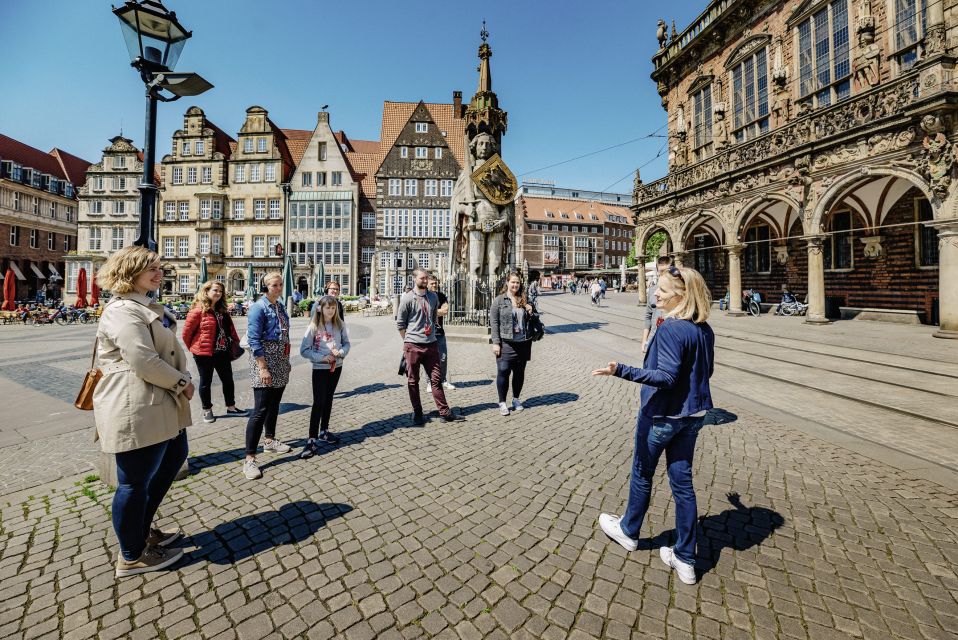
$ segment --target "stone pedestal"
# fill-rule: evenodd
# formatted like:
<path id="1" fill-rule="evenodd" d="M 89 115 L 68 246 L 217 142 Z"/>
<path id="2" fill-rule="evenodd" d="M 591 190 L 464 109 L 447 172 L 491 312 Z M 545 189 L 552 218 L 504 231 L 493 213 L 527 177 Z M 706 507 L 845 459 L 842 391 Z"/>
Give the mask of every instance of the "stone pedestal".
<path id="1" fill-rule="evenodd" d="M 487 344 L 491 343 L 490 338 L 491 332 L 490 327 L 465 325 L 445 325 L 444 330 L 447 342 L 469 342 Z"/>
<path id="2" fill-rule="evenodd" d="M 729 280 L 729 308 L 726 315 L 737 317 L 746 315 L 742 308 L 741 264 L 741 253 L 745 245 L 732 245 L 727 248 L 728 258 Z"/>
<path id="3" fill-rule="evenodd" d="M 824 236 L 817 235 L 806 237 L 808 258 L 808 306 L 805 323 L 810 324 L 830 324 L 825 315 L 825 297 L 823 243 Z"/>
<path id="4" fill-rule="evenodd" d="M 643 307 L 647 305 L 647 290 L 645 269 L 646 257 L 641 255 L 636 255 L 638 273 L 637 277 L 638 293 L 638 306 Z"/>
<path id="5" fill-rule="evenodd" d="M 939 237 L 939 328 L 933 335 L 938 338 L 953 339 L 958 339 L 958 220 L 935 222 L 929 225 L 938 229 Z"/>

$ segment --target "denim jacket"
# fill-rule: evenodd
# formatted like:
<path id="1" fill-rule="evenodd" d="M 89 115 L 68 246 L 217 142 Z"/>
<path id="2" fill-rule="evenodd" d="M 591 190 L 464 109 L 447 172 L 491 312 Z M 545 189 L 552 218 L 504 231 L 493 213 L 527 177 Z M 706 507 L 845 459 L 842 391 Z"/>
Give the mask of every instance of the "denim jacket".
<path id="1" fill-rule="evenodd" d="M 287 328 L 287 340 L 288 338 L 289 318 L 283 305 L 278 302 L 274 305 L 269 304 L 268 299 L 264 295 L 250 307 L 248 314 L 248 326 L 247 331 L 249 347 L 253 357 L 259 357 L 264 355 L 263 342 L 281 340 L 281 333 L 280 316 L 282 317 L 283 323 Z"/>
<path id="2" fill-rule="evenodd" d="M 650 341 L 643 369 L 619 363 L 615 376 L 642 383 L 639 419 L 663 416 L 684 417 L 713 408 L 709 383 L 714 367 L 714 333 L 707 323 L 696 324 L 690 321 L 666 317 Z"/>

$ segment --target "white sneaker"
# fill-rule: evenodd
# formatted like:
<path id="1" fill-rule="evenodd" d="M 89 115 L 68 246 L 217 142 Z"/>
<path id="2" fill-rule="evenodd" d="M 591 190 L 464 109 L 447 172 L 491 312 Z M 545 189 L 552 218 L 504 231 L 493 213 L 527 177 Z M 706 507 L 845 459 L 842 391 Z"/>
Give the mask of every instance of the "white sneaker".
<path id="1" fill-rule="evenodd" d="M 521 402 L 518 398 L 514 398 L 512 403 L 514 411 L 519 412 L 523 410 L 524 408 Z"/>
<path id="2" fill-rule="evenodd" d="M 499 409 L 500 415 L 505 416 L 509 416 L 510 412 L 508 405 L 504 402 L 500 402 L 499 405 Z"/>
<path id="3" fill-rule="evenodd" d="M 212 410 L 212 409 L 203 412 L 203 423 L 213 423 L 217 420 Z"/>
<path id="4" fill-rule="evenodd" d="M 601 513 L 598 520 L 601 529 L 609 538 L 618 543 L 628 551 L 636 551 L 638 544 L 637 540 L 630 538 L 622 531 L 621 524 L 621 516 L 617 516 L 611 514 Z"/>
<path id="5" fill-rule="evenodd" d="M 660 550 L 660 557 L 665 564 L 675 569 L 680 580 L 684 583 L 690 585 L 694 585 L 697 580 L 694 566 L 679 559 L 674 555 L 674 551 L 672 547 L 662 547 Z"/>
<path id="6" fill-rule="evenodd" d="M 276 453 L 287 453 L 291 451 L 291 447 L 279 440 L 274 439 L 265 441 L 263 446 L 264 452 L 268 451 Z"/>
<path id="7" fill-rule="evenodd" d="M 255 459 L 246 458 L 243 467 L 243 471 L 246 478 L 251 480 L 261 478 L 263 474 L 256 463 Z"/>
<path id="8" fill-rule="evenodd" d="M 457 388 L 453 383 L 446 381 L 442 383 L 443 387 L 448 390 L 456 390 Z"/>
<path id="9" fill-rule="evenodd" d="M 431 393 L 432 391 L 431 383 L 427 383 L 425 387 L 425 392 L 427 393 Z"/>

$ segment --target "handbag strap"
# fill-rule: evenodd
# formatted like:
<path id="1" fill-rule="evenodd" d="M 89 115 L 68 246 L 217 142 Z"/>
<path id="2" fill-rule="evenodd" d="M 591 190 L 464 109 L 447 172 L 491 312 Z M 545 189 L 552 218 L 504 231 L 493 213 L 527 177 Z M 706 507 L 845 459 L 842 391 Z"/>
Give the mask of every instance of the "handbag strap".
<path id="1" fill-rule="evenodd" d="M 96 358 L 98 350 L 98 344 L 99 336 L 96 334 L 95 338 L 92 355 L 90 368 L 92 371 L 96 366 Z"/>

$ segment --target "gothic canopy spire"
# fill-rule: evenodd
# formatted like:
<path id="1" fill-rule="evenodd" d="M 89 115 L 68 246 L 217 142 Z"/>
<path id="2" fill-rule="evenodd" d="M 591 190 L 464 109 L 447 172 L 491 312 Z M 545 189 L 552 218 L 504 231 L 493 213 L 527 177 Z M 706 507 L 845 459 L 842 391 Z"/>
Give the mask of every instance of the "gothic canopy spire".
<path id="1" fill-rule="evenodd" d="M 498 107 L 498 99 L 492 88 L 492 82 L 490 60 L 493 51 L 487 41 L 490 36 L 484 20 L 480 34 L 481 42 L 478 51 L 480 62 L 478 69 L 479 75 L 478 88 L 466 111 L 467 125 L 470 139 L 478 133 L 483 132 L 491 134 L 499 141 L 507 126 L 507 114 Z"/>

